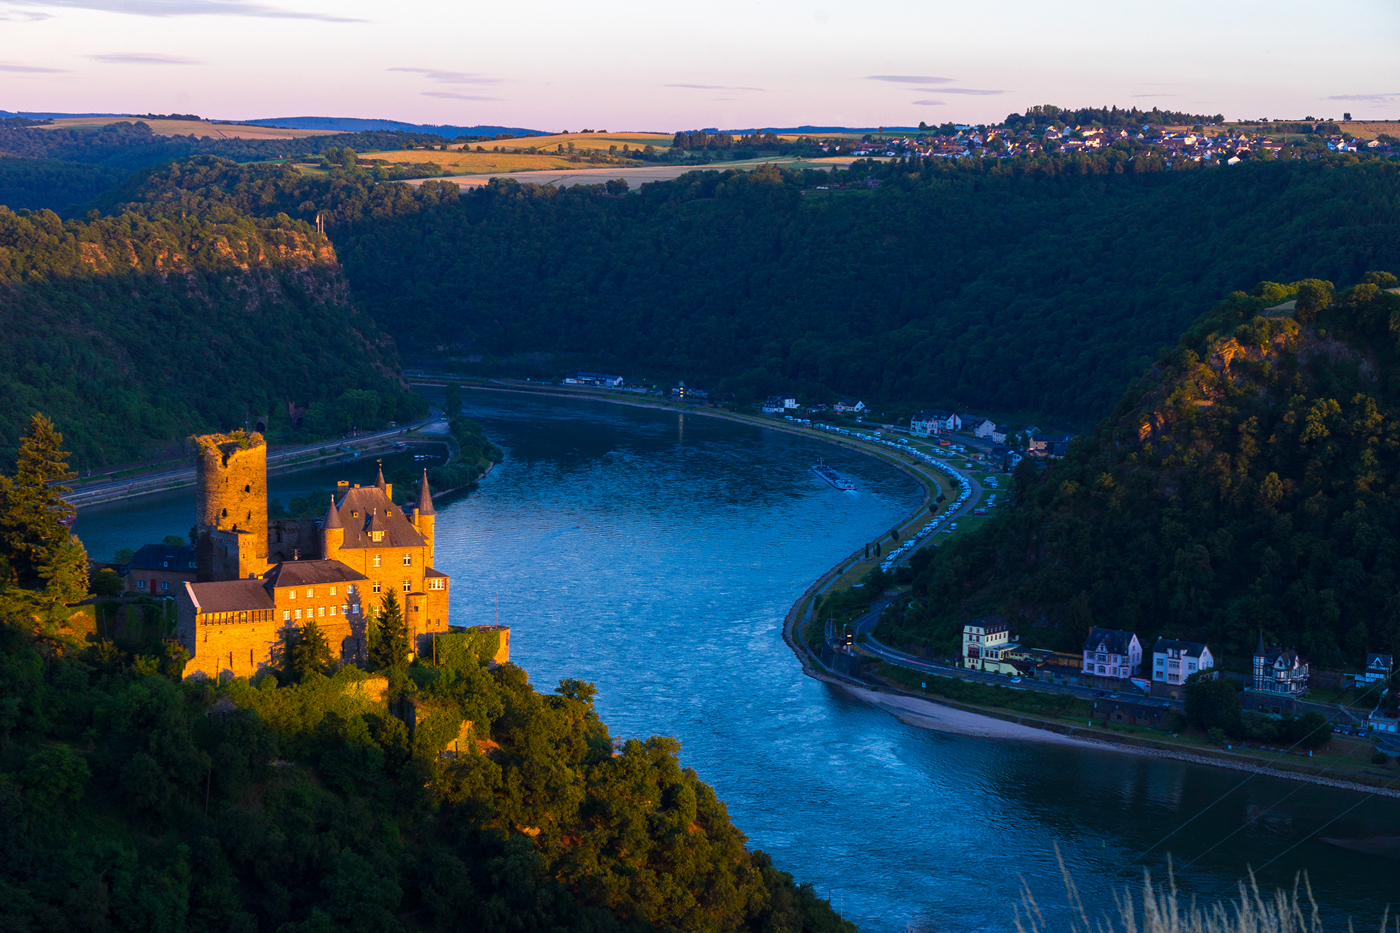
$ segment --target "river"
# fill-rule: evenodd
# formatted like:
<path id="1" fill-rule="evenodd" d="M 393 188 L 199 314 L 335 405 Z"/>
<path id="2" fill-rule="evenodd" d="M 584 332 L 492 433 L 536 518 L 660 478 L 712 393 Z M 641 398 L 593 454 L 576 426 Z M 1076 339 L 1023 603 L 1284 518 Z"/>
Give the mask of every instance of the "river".
<path id="1" fill-rule="evenodd" d="M 1400 801 L 1267 777 L 1232 771 L 1112 751 L 951 735 L 918 730 L 807 677 L 780 636 L 781 621 L 795 598 L 830 566 L 917 506 L 922 494 L 911 478 L 883 462 L 820 441 L 709 417 L 580 400 L 467 391 L 465 409 L 506 452 L 506 460 L 476 490 L 438 502 L 437 566 L 453 576 L 454 624 L 506 623 L 512 627 L 512 657 L 543 691 L 569 676 L 595 682 L 600 713 L 616 737 L 670 734 L 682 742 L 681 760 L 716 788 L 736 823 L 783 868 L 814 887 L 864 930 L 1010 931 L 1023 878 L 1050 919 L 1067 908 L 1054 849 L 1062 854 L 1088 903 L 1109 910 L 1113 888 L 1139 883 L 1144 866 L 1162 879 L 1170 852 L 1181 889 L 1204 900 L 1230 892 L 1244 871 L 1282 855 L 1259 876 L 1264 884 L 1289 886 L 1305 868 L 1332 929 L 1354 916 L 1361 930 L 1378 923 L 1386 902 L 1400 902 L 1397 861 L 1345 851 L 1308 838 L 1331 819 L 1322 836 L 1400 835 Z M 97 557 L 190 529 L 193 489 L 82 510 L 75 529 Z M 372 482 L 375 463 L 367 461 L 269 478 L 270 494 L 283 500 L 345 480 Z M 808 470 L 819 456 L 856 481 L 858 493 L 838 493 Z"/>

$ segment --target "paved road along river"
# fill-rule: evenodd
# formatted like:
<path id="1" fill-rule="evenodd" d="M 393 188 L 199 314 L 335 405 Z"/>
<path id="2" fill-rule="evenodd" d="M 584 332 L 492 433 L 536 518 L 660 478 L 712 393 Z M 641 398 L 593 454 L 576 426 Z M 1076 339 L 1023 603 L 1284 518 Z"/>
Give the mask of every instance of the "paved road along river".
<path id="1" fill-rule="evenodd" d="M 1184 890 L 1205 898 L 1229 889 L 1246 868 L 1272 859 L 1360 800 L 1362 804 L 1322 833 L 1333 837 L 1400 836 L 1400 802 L 1264 777 L 1213 768 L 1116 752 L 922 732 L 804 676 L 780 635 L 781 618 L 807 585 L 863 541 L 872 539 L 917 505 L 921 495 L 911 478 L 882 462 L 815 440 L 692 414 L 468 390 L 467 410 L 506 451 L 507 459 L 477 490 L 439 505 L 437 565 L 454 576 L 454 622 L 470 625 L 500 619 L 513 627 L 512 654 L 542 690 L 569 676 L 596 682 L 600 712 L 617 736 L 674 735 L 683 743 L 682 759 L 716 787 L 738 825 L 782 867 L 812 884 L 865 930 L 1009 931 L 1022 876 L 1051 918 L 1064 904 L 1053 848 L 1057 844 L 1087 897 L 1108 909 L 1110 887 L 1138 882 L 1144 864 L 1161 877 L 1170 851 L 1178 866 L 1241 830 L 1176 875 Z M 1400 901 L 1396 861 L 1357 854 L 1312 839 L 1267 868 L 1263 881 L 1291 885 L 1295 871 L 1305 867 L 1335 929 L 1353 914 L 1362 930 L 1377 922 L 1386 901 Z M 194 494 L 184 491 L 81 511 L 76 530 L 98 556 L 189 530 Z M 373 461 L 271 478 L 272 494 L 284 500 L 342 478 L 368 483 Z M 857 493 L 840 493 L 809 471 L 818 456 L 857 482 Z M 1224 800 L 1137 863 L 1136 856 L 1221 796 Z"/>

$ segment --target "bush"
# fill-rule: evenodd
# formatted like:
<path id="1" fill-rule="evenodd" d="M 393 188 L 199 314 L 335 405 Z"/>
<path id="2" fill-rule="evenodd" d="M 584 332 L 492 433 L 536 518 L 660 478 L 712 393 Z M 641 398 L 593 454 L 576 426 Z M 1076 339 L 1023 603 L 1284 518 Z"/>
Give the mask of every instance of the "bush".
<path id="1" fill-rule="evenodd" d="M 1207 735 L 1210 742 L 1216 745 L 1224 745 L 1227 737 L 1224 731 L 1217 727 L 1212 727 L 1207 730 Z"/>
<path id="2" fill-rule="evenodd" d="M 1208 731 L 1217 730 L 1231 734 L 1238 734 L 1241 726 L 1241 709 L 1237 687 L 1234 681 L 1222 678 L 1210 679 L 1199 678 L 1187 683 L 1185 690 L 1185 711 L 1187 719 L 1193 724 Z"/>

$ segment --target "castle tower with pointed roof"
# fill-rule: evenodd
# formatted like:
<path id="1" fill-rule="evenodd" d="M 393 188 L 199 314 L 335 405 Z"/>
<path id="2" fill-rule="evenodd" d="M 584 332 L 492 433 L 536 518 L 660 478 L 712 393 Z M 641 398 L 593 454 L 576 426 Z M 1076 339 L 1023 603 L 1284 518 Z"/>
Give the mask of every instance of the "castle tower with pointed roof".
<path id="1" fill-rule="evenodd" d="M 249 676 L 269 667 L 288 630 L 298 630 L 313 621 L 328 638 L 343 664 L 366 660 L 368 621 L 392 591 L 401 605 L 414 653 L 429 651 L 432 635 L 448 632 L 449 576 L 433 568 L 436 513 L 425 473 L 411 518 L 394 500 L 380 466 L 374 486 L 340 484 L 343 495 L 331 497 L 318 532 L 311 521 L 300 522 L 312 536 L 287 554 L 277 553 L 269 563 L 265 447 L 259 435 L 199 437 L 198 582 L 184 584 L 176 599 L 180 640 L 191 655 L 185 676 Z"/>

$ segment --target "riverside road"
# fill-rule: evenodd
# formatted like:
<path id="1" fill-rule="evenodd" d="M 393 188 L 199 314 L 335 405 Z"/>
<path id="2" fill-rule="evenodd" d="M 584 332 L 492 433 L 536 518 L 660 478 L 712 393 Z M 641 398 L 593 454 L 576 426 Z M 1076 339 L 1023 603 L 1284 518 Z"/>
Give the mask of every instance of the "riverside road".
<path id="1" fill-rule="evenodd" d="M 394 441 L 411 440 L 408 436 L 413 432 L 432 435 L 434 425 L 446 426 L 446 420 L 438 409 L 431 409 L 428 417 L 404 426 L 342 439 L 338 444 L 322 442 L 270 451 L 266 461 L 271 474 L 348 456 L 357 456 L 389 448 Z M 73 506 L 94 505 L 140 495 L 194 485 L 197 469 L 190 464 L 176 469 L 109 482 L 77 486 L 63 498 Z M 431 440 L 447 442 L 445 432 L 442 437 L 432 436 Z"/>

